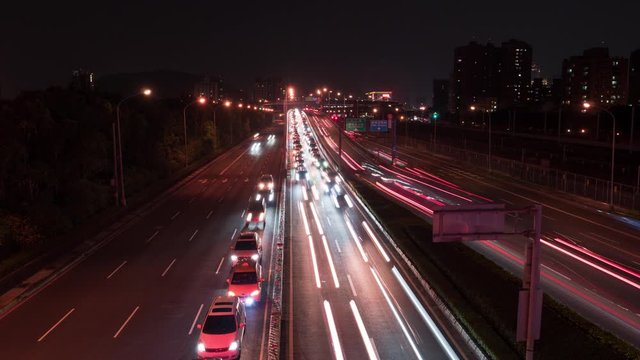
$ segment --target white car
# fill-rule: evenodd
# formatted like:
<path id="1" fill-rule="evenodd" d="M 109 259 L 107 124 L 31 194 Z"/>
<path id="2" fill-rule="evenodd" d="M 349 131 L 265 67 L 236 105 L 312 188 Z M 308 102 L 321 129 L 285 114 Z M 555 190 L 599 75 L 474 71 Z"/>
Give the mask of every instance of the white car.
<path id="1" fill-rule="evenodd" d="M 246 319 L 245 306 L 237 297 L 227 296 L 219 296 L 214 299 L 205 319 L 204 324 L 198 324 L 198 328 L 201 329 L 197 345 L 197 353 L 198 359 L 239 359 L 241 355 L 242 345 L 244 335 L 246 327 Z"/>
<path id="2" fill-rule="evenodd" d="M 240 261 L 253 261 L 257 262 L 261 260 L 262 247 L 260 236 L 255 232 L 241 232 L 232 245 L 230 251 L 230 258 L 233 266 Z"/>

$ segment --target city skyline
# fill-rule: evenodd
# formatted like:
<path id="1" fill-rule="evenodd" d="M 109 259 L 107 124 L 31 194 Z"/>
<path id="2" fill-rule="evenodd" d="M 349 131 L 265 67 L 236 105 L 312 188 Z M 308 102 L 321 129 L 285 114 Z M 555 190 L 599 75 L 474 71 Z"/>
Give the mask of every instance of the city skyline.
<path id="1" fill-rule="evenodd" d="M 73 1 L 62 4 L 42 4 L 34 7 L 13 3 L 2 15 L 2 32 L 14 34 L 0 41 L 4 56 L 0 63 L 0 79 L 3 97 L 13 97 L 19 90 L 44 88 L 50 85 L 65 85 L 71 72 L 78 68 L 88 69 L 98 76 L 115 73 L 171 69 L 198 74 L 220 74 L 229 82 L 249 91 L 255 77 L 275 75 L 309 88 L 324 85 L 361 92 L 374 88 L 393 88 L 399 98 L 413 100 L 419 96 L 431 99 L 433 78 L 449 78 L 453 49 L 470 41 L 500 43 L 513 38 L 529 43 L 533 49 L 533 62 L 540 65 L 546 77 L 559 77 L 563 60 L 586 49 L 603 45 L 609 48 L 612 56 L 626 57 L 640 45 L 633 37 L 633 14 L 640 11 L 640 4 L 627 4 L 598 9 L 595 2 L 569 2 L 560 5 L 546 0 L 531 8 L 502 2 L 490 4 L 442 4 L 434 5 L 398 3 L 395 8 L 399 16 L 388 16 L 384 6 L 343 4 L 339 7 L 292 4 L 240 6 L 231 4 L 194 3 L 186 6 L 175 2 L 163 2 L 153 8 L 153 17 L 147 16 L 148 4 L 142 3 L 128 5 L 104 4 L 90 10 Z M 113 15 L 118 21 L 113 21 L 105 15 Z"/>

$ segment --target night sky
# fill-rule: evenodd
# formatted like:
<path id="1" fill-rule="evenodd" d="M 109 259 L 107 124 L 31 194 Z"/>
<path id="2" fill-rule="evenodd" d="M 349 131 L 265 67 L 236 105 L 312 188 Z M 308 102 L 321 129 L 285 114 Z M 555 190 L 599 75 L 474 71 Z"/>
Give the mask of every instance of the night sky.
<path id="1" fill-rule="evenodd" d="M 529 42 L 533 46 L 534 62 L 542 65 L 543 73 L 548 76 L 558 75 L 563 57 L 580 54 L 585 48 L 606 44 L 613 55 L 628 56 L 631 50 L 640 48 L 640 0 L 597 0 L 479 1 L 474 0 L 360 2 L 316 1 L 144 1 L 33 0 L 4 2 L 0 14 L 0 80 L 3 97 L 12 97 L 18 90 L 43 88 L 52 84 L 66 84 L 73 69 L 81 67 L 100 74 L 168 69 L 197 73 L 221 74 L 226 81 L 249 89 L 254 77 L 266 75 L 279 75 L 300 86 L 313 87 L 325 85 L 354 92 L 377 88 L 392 89 L 402 99 L 414 100 L 417 95 L 431 99 L 431 82 L 434 77 L 447 77 L 451 69 L 453 48 L 473 40 L 497 43 L 513 38 Z"/>

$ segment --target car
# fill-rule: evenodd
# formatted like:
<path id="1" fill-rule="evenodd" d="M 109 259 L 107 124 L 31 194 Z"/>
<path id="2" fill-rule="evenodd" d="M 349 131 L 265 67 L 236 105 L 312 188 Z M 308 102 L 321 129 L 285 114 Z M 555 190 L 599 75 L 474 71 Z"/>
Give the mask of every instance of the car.
<path id="1" fill-rule="evenodd" d="M 348 194 L 345 193 L 343 188 L 335 184 L 330 190 L 330 196 L 336 208 L 352 208 L 353 204 Z"/>
<path id="2" fill-rule="evenodd" d="M 264 198 L 263 199 L 250 201 L 248 208 L 246 212 L 246 225 L 249 230 L 253 227 L 254 228 L 259 228 L 264 229 L 266 222 L 266 202 Z"/>
<path id="3" fill-rule="evenodd" d="M 314 160 L 313 163 L 316 168 L 323 170 L 327 168 L 328 167 L 328 163 L 327 160 L 318 155 L 319 156 L 314 156 Z"/>
<path id="4" fill-rule="evenodd" d="M 243 340 L 246 329 L 246 315 L 244 303 L 236 297 L 226 296 L 218 296 L 213 300 L 203 324 L 198 324 L 200 333 L 197 344 L 197 358 L 202 359 L 240 359 Z"/>
<path id="5" fill-rule="evenodd" d="M 303 165 L 298 165 L 296 168 L 296 179 L 297 181 L 308 180 L 308 173 L 306 167 Z"/>
<path id="6" fill-rule="evenodd" d="M 235 240 L 230 249 L 230 257 L 232 265 L 233 266 L 239 262 L 244 261 L 255 261 L 260 262 L 261 260 L 262 251 L 261 238 L 256 232 L 241 232 L 239 236 Z"/>
<path id="7" fill-rule="evenodd" d="M 331 169 L 327 169 L 322 171 L 322 176 L 325 182 L 324 191 L 328 194 L 333 188 L 337 187 L 340 182 L 340 178 L 335 170 Z"/>
<path id="8" fill-rule="evenodd" d="M 267 202 L 272 203 L 275 199 L 274 184 L 274 180 L 272 175 L 268 174 L 263 174 L 260 178 L 257 185 L 257 191 L 256 200 L 260 200 L 261 197 L 265 197 Z"/>
<path id="9" fill-rule="evenodd" d="M 232 267 L 229 277 L 227 279 L 228 287 L 227 296 L 236 296 L 247 305 L 249 306 L 256 302 L 261 301 L 261 286 L 264 279 L 262 276 L 262 268 L 260 264 L 256 262 L 242 261 Z"/>

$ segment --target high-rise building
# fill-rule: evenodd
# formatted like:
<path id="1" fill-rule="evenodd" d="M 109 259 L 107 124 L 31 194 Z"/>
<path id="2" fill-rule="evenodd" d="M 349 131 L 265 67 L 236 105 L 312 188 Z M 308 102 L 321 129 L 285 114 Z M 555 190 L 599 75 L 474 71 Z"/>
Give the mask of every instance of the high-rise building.
<path id="1" fill-rule="evenodd" d="M 640 105 L 640 48 L 631 53 L 629 61 L 629 98 L 628 103 L 634 105 Z"/>
<path id="2" fill-rule="evenodd" d="M 284 95 L 285 89 L 284 83 L 282 78 L 272 77 L 267 78 L 259 78 L 255 80 L 253 91 L 253 101 L 257 102 L 261 101 L 272 102 L 276 102 L 282 100 Z"/>
<path id="3" fill-rule="evenodd" d="M 599 47 L 585 50 L 581 56 L 573 56 L 563 61 L 562 71 L 563 87 L 563 105 L 578 105 L 586 101 L 593 101 L 603 106 L 622 105 L 627 103 L 628 91 L 628 59 L 620 57 L 611 57 L 607 48 Z"/>
<path id="4" fill-rule="evenodd" d="M 448 79 L 433 79 L 433 95 L 432 106 L 434 110 L 441 113 L 448 111 L 449 107 L 450 87 L 450 83 Z"/>
<path id="5" fill-rule="evenodd" d="M 94 79 L 94 73 L 81 69 L 77 69 L 72 72 L 72 77 L 69 86 L 72 89 L 78 91 L 93 91 L 95 86 Z"/>
<path id="6" fill-rule="evenodd" d="M 223 81 L 220 77 L 214 76 L 204 76 L 201 81 L 195 84 L 194 89 L 194 97 L 203 96 L 215 101 L 219 101 L 223 99 L 224 95 Z"/>
<path id="7" fill-rule="evenodd" d="M 453 71 L 450 85 L 451 87 L 451 98 L 449 103 L 451 112 L 468 111 L 472 105 L 481 107 L 487 109 L 495 110 L 497 105 L 498 83 L 498 67 L 499 49 L 490 43 L 485 46 L 471 41 L 468 45 L 457 47 L 454 51 L 454 58 Z"/>
<path id="8" fill-rule="evenodd" d="M 519 105 L 527 104 L 530 100 L 530 93 L 532 66 L 532 49 L 530 45 L 522 41 L 512 39 L 501 44 L 498 71 L 498 107 L 503 108 Z"/>

